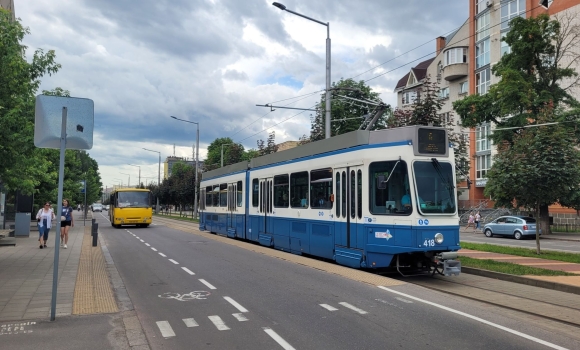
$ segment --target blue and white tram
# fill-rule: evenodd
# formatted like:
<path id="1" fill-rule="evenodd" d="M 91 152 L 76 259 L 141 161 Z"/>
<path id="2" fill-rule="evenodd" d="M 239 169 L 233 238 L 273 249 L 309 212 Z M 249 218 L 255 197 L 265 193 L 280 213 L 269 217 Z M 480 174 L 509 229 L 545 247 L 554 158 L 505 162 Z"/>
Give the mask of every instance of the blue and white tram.
<path id="1" fill-rule="evenodd" d="M 378 131 L 357 131 L 272 154 L 204 173 L 201 181 L 200 229 L 257 242 L 263 245 L 298 254 L 307 254 L 334 260 L 340 264 L 356 268 L 376 268 L 395 267 L 401 272 L 409 270 L 439 271 L 446 275 L 459 275 L 460 263 L 455 259 L 460 248 L 453 151 L 444 128 L 425 126 L 412 126 Z"/>

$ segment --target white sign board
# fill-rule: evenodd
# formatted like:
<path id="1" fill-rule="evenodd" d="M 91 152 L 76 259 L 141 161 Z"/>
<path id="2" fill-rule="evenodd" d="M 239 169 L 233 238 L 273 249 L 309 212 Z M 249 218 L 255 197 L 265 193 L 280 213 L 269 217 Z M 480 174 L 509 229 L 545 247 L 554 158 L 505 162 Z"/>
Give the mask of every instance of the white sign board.
<path id="1" fill-rule="evenodd" d="M 36 147 L 43 148 L 49 148 L 60 149 L 60 144 L 63 106 L 67 108 L 66 141 L 66 149 L 91 149 L 93 145 L 94 113 L 94 103 L 91 99 L 55 96 L 39 95 L 36 98 L 34 143 Z"/>

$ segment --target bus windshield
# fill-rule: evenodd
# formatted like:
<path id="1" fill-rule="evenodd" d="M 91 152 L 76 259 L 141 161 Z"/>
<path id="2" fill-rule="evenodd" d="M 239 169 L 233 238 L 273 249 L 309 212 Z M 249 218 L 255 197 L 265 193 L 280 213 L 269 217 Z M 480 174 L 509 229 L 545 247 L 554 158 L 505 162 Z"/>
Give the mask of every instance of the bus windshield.
<path id="1" fill-rule="evenodd" d="M 456 212 L 456 202 L 455 187 L 453 181 L 453 170 L 450 163 L 443 163 L 434 159 L 430 161 L 417 161 L 413 163 L 413 167 L 415 178 L 418 197 L 416 201 L 418 209 L 422 214 L 447 213 L 452 214 Z"/>
<path id="2" fill-rule="evenodd" d="M 118 192 L 118 208 L 129 207 L 135 207 L 146 208 L 151 207 L 150 203 L 150 199 L 149 192 Z"/>

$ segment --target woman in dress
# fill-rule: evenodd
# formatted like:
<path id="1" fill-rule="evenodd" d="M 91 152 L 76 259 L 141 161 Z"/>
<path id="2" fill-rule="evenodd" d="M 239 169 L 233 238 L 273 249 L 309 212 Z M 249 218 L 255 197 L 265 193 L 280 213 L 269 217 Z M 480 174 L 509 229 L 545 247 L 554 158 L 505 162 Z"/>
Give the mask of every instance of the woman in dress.
<path id="1" fill-rule="evenodd" d="M 475 227 L 474 224 L 474 216 L 472 211 L 469 216 L 468 221 L 466 228 L 467 229 L 471 226 Z"/>

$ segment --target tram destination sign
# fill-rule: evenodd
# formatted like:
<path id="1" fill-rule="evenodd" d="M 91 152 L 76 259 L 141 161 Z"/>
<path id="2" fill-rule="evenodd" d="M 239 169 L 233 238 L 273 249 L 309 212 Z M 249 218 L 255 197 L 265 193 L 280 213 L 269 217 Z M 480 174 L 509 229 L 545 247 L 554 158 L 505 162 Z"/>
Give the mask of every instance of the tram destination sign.
<path id="1" fill-rule="evenodd" d="M 418 128 L 417 133 L 417 153 L 421 155 L 440 155 L 445 156 L 448 154 L 448 150 L 449 146 L 447 140 L 447 134 L 445 129 L 441 128 Z"/>

